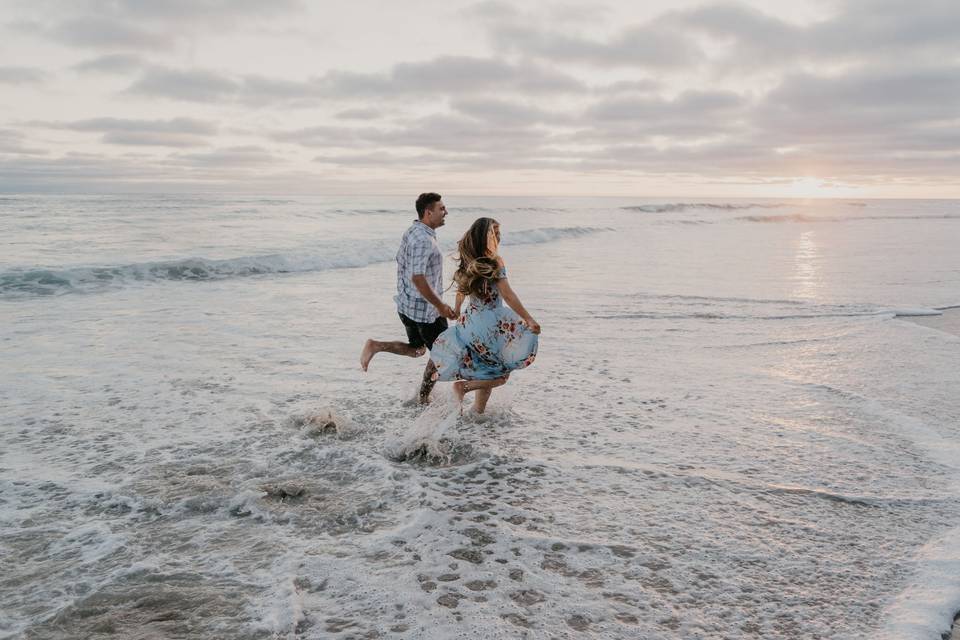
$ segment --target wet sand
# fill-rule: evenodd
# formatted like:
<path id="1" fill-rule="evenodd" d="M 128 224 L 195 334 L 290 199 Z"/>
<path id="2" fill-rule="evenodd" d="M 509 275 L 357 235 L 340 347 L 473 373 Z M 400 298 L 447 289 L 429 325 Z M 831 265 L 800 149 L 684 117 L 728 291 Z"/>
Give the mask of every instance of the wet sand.
<path id="1" fill-rule="evenodd" d="M 960 336 L 960 308 L 951 308 L 943 311 L 942 315 L 930 316 L 899 316 L 899 319 L 910 321 L 931 328 L 955 335 Z"/>

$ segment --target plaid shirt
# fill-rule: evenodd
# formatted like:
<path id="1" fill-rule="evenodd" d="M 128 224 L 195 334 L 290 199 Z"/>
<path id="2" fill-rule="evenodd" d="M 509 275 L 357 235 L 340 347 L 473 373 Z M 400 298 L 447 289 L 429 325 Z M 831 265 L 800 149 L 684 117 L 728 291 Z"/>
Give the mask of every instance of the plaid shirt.
<path id="1" fill-rule="evenodd" d="M 417 219 L 403 235 L 397 255 L 397 294 L 394 298 L 400 313 L 417 322 L 432 323 L 440 316 L 436 308 L 425 299 L 416 288 L 412 281 L 413 275 L 424 275 L 428 283 L 438 296 L 442 296 L 442 267 L 443 259 L 434 230 Z"/>

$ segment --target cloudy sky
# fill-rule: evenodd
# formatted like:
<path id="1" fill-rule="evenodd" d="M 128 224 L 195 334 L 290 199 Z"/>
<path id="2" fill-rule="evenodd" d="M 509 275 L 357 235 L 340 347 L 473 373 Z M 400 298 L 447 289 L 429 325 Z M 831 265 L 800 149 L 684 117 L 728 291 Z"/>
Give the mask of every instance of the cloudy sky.
<path id="1" fill-rule="evenodd" d="M 553 2 L 325 0 L 0 0 L 0 191 L 223 191 L 386 194 L 435 189 L 445 193 L 558 195 L 960 197 L 960 0 L 814 0 Z"/>

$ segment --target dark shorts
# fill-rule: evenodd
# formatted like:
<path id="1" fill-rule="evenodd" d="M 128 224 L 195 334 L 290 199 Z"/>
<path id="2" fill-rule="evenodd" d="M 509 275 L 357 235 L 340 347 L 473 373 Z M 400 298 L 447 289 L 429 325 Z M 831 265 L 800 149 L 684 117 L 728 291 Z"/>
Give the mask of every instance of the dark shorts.
<path id="1" fill-rule="evenodd" d="M 424 346 L 428 349 L 432 349 L 435 340 L 448 326 L 447 319 L 441 316 L 432 323 L 425 323 L 417 322 L 400 313 L 398 313 L 400 318 L 405 327 L 407 333 L 409 345 L 414 348 L 419 348 Z"/>

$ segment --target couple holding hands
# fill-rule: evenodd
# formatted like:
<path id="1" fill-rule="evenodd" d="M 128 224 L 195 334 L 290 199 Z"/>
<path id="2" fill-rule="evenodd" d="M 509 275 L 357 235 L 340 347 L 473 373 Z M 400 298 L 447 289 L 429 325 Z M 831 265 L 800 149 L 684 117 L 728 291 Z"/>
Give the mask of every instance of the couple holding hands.
<path id="1" fill-rule="evenodd" d="M 397 311 L 407 333 L 407 342 L 367 340 L 361 354 L 361 367 L 365 372 L 374 354 L 385 352 L 414 357 L 430 352 L 419 393 L 419 403 L 427 403 L 436 381 L 454 381 L 453 391 L 461 405 L 466 393 L 475 392 L 474 411 L 483 414 L 493 389 L 506 383 L 511 371 L 529 366 L 536 356 L 540 326 L 526 310 L 509 284 L 506 266 L 499 254 L 500 224 L 492 218 L 478 218 L 458 242 L 458 264 L 452 280 L 456 290 L 456 301 L 453 308 L 443 302 L 442 253 L 437 242 L 436 229 L 444 225 L 447 211 L 439 193 L 422 193 L 416 201 L 417 218 L 403 235 L 397 257 Z"/>

